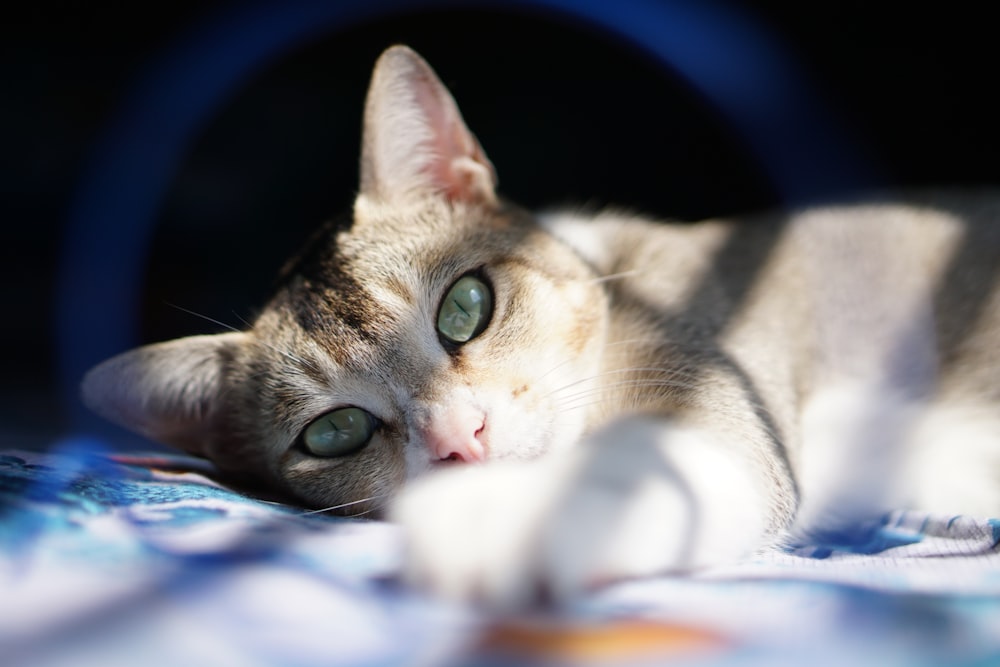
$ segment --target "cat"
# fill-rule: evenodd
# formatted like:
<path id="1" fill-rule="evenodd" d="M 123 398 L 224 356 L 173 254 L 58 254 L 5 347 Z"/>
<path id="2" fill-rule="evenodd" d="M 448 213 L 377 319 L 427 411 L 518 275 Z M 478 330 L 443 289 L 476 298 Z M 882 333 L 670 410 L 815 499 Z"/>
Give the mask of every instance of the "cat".
<path id="1" fill-rule="evenodd" d="M 359 190 L 349 225 L 328 223 L 284 269 L 276 291 L 248 329 L 163 342 L 128 351 L 97 366 L 84 379 L 82 397 L 94 411 L 145 436 L 209 459 L 221 470 L 264 484 L 304 506 L 396 520 L 408 541 L 408 579 L 446 596 L 511 607 L 573 596 L 608 581 L 701 568 L 746 557 L 824 528 L 849 525 L 895 507 L 998 516 L 1000 506 L 1000 194 L 986 190 L 912 192 L 902 200 L 872 197 L 812 208 L 692 224 L 661 222 L 613 211 L 588 216 L 565 211 L 534 215 L 497 196 L 496 172 L 449 93 L 422 57 L 403 45 L 385 50 L 375 67 L 365 106 Z"/>

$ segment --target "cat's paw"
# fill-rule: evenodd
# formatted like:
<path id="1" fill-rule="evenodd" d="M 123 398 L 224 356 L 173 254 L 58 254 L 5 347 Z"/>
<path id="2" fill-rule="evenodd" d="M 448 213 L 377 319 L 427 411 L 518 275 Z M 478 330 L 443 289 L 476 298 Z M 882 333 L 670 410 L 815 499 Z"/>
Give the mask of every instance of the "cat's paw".
<path id="1" fill-rule="evenodd" d="M 498 607 L 524 606 L 535 597 L 534 557 L 538 554 L 538 536 L 550 510 L 551 500 L 544 477 L 530 465 L 522 463 L 499 463 L 492 465 L 455 467 L 425 478 L 408 488 L 394 504 L 390 517 L 404 529 L 408 549 L 405 562 L 405 577 L 410 584 L 454 600 L 479 601 Z"/>
<path id="2" fill-rule="evenodd" d="M 565 600 L 605 582 L 697 567 L 737 557 L 760 544 L 765 514 L 752 480 L 700 431 L 675 428 L 656 420 L 635 419 L 624 421 L 591 437 L 571 453 L 527 463 L 503 463 L 455 468 L 427 478 L 406 491 L 395 506 L 393 518 L 403 526 L 410 549 L 406 565 L 410 581 L 453 599 L 475 600 L 497 607 L 519 607 L 543 598 Z"/>

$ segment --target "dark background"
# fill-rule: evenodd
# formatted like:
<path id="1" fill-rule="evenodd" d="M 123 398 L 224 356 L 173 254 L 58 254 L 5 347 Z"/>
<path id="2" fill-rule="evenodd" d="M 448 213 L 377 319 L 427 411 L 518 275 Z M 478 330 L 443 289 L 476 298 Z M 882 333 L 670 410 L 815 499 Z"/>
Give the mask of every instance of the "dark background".
<path id="1" fill-rule="evenodd" d="M 498 170 L 503 194 L 528 206 L 616 203 L 664 217 L 695 219 L 782 204 L 779 188 L 765 176 L 755 155 L 715 108 L 680 78 L 626 41 L 579 21 L 524 8 L 516 11 L 421 11 L 375 19 L 343 29 L 330 29 L 269 61 L 233 91 L 192 137 L 156 212 L 151 246 L 138 282 L 142 303 L 133 315 L 138 343 L 221 329 L 187 310 L 238 327 L 261 302 L 277 269 L 319 221 L 348 210 L 355 188 L 361 108 L 371 66 L 383 47 L 402 41 L 422 52 L 449 86 Z M 116 7 L 42 2 L 11 11 L 1 21 L 0 191 L 2 196 L 0 446 L 42 446 L 79 425 L 66 390 L 78 380 L 61 372 L 57 332 L 68 326 L 54 315 L 67 227 L 81 184 L 127 94 L 148 80 L 151 64 L 209 18 L 247 4 L 155 0 Z M 976 184 L 1000 182 L 996 40 L 987 11 L 954 3 L 910 5 L 904 10 L 874 9 L 871 2 L 807 3 L 734 3 L 777 41 L 811 83 L 817 100 L 853 138 L 871 185 Z M 831 176 L 830 195 L 836 196 L 841 182 Z M 83 310 L 101 317 L 97 300 Z"/>

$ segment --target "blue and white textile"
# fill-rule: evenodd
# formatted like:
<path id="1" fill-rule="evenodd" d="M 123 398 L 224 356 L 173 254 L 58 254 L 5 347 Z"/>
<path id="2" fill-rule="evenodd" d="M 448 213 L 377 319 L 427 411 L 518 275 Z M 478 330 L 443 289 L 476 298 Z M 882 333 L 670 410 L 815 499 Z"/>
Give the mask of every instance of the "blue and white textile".
<path id="1" fill-rule="evenodd" d="M 858 539 L 803 545 L 690 577 L 660 577 L 608 586 L 567 607 L 520 618 L 502 618 L 420 596 L 395 582 L 405 551 L 395 527 L 383 522 L 336 518 L 253 499 L 219 486 L 197 470 L 205 465 L 185 457 L 121 458 L 67 451 L 48 453 L 0 452 L 0 664 L 5 666 L 226 665 L 250 666 L 587 664 L 615 666 L 664 664 L 695 665 L 967 665 L 1000 665 L 1000 520 L 897 512 Z"/>

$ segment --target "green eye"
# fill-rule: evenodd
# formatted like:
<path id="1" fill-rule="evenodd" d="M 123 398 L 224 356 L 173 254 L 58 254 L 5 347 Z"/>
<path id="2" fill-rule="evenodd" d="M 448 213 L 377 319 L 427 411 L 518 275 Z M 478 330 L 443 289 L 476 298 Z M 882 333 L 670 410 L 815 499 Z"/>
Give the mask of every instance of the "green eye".
<path id="1" fill-rule="evenodd" d="M 492 295 L 488 286 L 482 280 L 470 275 L 461 278 L 452 285 L 441 304 L 437 320 L 437 328 L 441 335 L 452 343 L 465 343 L 478 335 L 487 327 L 492 311 Z"/>
<path id="2" fill-rule="evenodd" d="M 375 420 L 370 414 L 360 408 L 350 407 L 332 411 L 318 418 L 307 427 L 303 435 L 303 442 L 308 451 L 316 456 L 335 457 L 349 454 L 365 446 L 372 437 L 375 427 Z"/>

